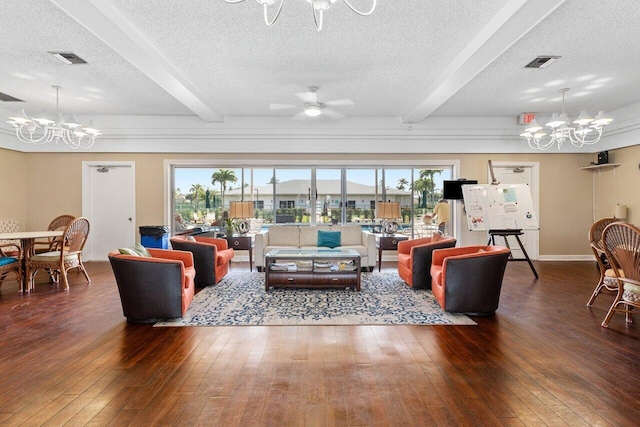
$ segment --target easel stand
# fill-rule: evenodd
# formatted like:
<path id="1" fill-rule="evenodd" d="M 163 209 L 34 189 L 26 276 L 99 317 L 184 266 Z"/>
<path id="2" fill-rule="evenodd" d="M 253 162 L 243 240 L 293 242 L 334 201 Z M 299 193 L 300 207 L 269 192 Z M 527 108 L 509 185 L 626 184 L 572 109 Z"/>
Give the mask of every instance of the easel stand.
<path id="1" fill-rule="evenodd" d="M 509 258 L 509 261 L 527 261 L 537 280 L 539 276 L 526 251 L 519 237 L 524 234 L 521 229 L 514 229 L 510 230 L 489 230 L 489 240 L 487 244 L 495 245 L 495 237 L 499 236 L 503 237 L 506 248 L 510 248 L 507 238 L 509 236 L 514 236 L 523 253 L 525 258 L 514 258 L 512 253 Z"/>

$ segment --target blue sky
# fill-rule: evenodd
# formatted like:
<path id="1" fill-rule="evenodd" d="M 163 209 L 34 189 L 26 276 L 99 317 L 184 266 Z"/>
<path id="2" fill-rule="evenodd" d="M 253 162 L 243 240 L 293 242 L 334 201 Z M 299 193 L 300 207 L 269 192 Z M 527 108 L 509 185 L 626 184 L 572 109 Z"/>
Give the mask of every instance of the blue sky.
<path id="1" fill-rule="evenodd" d="M 219 184 L 215 185 L 211 184 L 211 174 L 219 169 L 217 168 L 176 168 L 176 173 L 175 180 L 176 186 L 182 194 L 187 194 L 193 184 L 201 184 L 204 188 L 219 189 Z M 375 175 L 373 169 L 348 169 L 347 174 L 348 181 L 371 185 L 373 184 Z M 284 181 L 297 178 L 309 178 L 309 169 L 277 169 L 277 180 Z M 409 169 L 385 169 L 386 185 L 390 187 L 396 187 L 400 178 L 405 177 L 408 181 Z M 254 186 L 265 186 L 269 181 L 272 174 L 272 169 L 264 169 L 254 168 Z M 339 169 L 317 169 L 317 179 L 340 179 L 340 174 Z M 436 189 L 442 189 L 442 180 L 450 179 L 450 172 L 447 170 L 435 175 Z M 235 171 L 238 178 L 238 183 L 233 186 L 239 185 L 241 174 L 241 169 L 229 168 Z M 245 176 L 245 181 L 250 182 L 250 176 Z"/>

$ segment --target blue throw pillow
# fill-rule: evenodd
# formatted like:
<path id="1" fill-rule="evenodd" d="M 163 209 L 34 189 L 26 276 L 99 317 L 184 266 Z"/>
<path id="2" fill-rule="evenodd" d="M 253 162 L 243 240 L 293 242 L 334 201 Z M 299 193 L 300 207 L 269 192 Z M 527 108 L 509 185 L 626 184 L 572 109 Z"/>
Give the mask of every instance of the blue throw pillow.
<path id="1" fill-rule="evenodd" d="M 333 248 L 337 247 L 341 245 L 341 231 L 326 231 L 318 230 L 318 247 L 326 247 Z"/>
<path id="2" fill-rule="evenodd" d="M 18 260 L 14 257 L 0 257 L 0 266 L 3 266 L 11 264 L 17 261 Z"/>

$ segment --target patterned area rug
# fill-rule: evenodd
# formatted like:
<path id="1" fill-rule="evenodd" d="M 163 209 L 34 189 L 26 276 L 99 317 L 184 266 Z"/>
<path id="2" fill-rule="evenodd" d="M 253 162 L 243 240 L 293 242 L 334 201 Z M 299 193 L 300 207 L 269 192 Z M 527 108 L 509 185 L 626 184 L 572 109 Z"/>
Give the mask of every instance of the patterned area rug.
<path id="1" fill-rule="evenodd" d="M 209 286 L 198 292 L 184 317 L 158 323 L 154 326 L 204 326 L 227 325 L 386 325 L 400 324 L 421 325 L 476 325 L 474 321 L 464 315 L 443 312 L 430 290 L 415 290 L 409 287 L 394 273 L 362 273 L 361 291 L 338 289 L 289 289 L 275 288 L 266 293 L 264 287 L 264 273 L 230 272 L 217 286 Z"/>

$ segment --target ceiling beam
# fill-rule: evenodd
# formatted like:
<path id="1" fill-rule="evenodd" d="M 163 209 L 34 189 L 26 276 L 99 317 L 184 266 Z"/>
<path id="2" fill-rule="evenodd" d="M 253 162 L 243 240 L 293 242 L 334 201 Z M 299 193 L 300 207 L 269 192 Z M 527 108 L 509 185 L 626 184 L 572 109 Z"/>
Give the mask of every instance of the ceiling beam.
<path id="1" fill-rule="evenodd" d="M 402 118 L 404 123 L 418 123 L 423 121 L 516 42 L 567 0 L 511 0 L 504 6 L 445 69 L 429 88 L 422 103 Z"/>
<path id="2" fill-rule="evenodd" d="M 207 103 L 204 98 L 177 68 L 136 28 L 107 0 L 49 0 L 55 5 L 88 30 L 146 75 L 157 84 L 206 122 L 224 122 L 224 116 L 218 111 Z"/>

